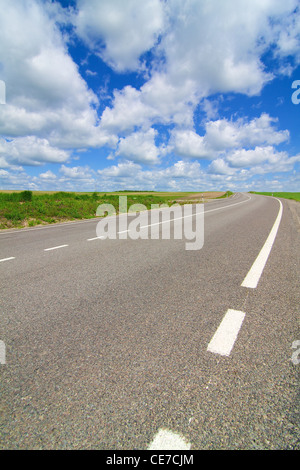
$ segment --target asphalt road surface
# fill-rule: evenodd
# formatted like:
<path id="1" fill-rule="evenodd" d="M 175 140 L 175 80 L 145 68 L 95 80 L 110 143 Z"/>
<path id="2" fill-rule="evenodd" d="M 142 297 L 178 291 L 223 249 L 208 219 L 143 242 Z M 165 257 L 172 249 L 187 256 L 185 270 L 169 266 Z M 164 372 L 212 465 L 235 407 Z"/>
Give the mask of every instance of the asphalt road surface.
<path id="1" fill-rule="evenodd" d="M 0 236 L 0 352 L 1 400 L 0 449 L 114 449 L 118 450 L 149 449 L 300 449 L 298 380 L 300 367 L 299 303 L 300 203 L 238 192 L 233 197 L 205 204 L 203 248 L 196 250 L 186 250 L 186 240 L 144 239 L 121 239 L 98 239 L 96 232 L 97 220 L 93 220 L 19 230 L 1 231 Z"/>

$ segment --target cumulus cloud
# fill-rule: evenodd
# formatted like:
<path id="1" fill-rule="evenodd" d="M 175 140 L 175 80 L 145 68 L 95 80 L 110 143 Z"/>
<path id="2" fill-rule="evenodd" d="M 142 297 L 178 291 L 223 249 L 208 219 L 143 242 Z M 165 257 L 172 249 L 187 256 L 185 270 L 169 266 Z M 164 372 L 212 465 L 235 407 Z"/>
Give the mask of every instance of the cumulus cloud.
<path id="1" fill-rule="evenodd" d="M 275 23 L 274 28 L 276 35 L 276 55 L 281 58 L 283 57 L 292 56 L 294 57 L 295 63 L 294 67 L 291 65 L 289 69 L 286 69 L 289 76 L 295 66 L 297 66 L 300 62 L 300 29 L 299 12 L 300 8 L 298 3 L 297 8 L 295 5 L 295 10 L 291 11 L 281 19 L 283 21 Z"/>
<path id="2" fill-rule="evenodd" d="M 17 3 L 0 0 L 0 72 L 6 86 L 6 105 L 0 108 L 0 169 L 13 171 L 1 175 L 15 182 L 21 174 L 28 185 L 38 187 L 41 182 L 54 181 L 54 172 L 48 170 L 31 180 L 25 178 L 24 170 L 18 170 L 19 165 L 34 166 L 55 163 L 63 164 L 55 180 L 69 184 L 94 184 L 95 173 L 87 166 L 65 166 L 72 160 L 72 150 L 107 147 L 109 158 L 120 158 L 120 162 L 96 173 L 109 186 L 114 180 L 126 185 L 133 176 L 137 186 L 146 187 L 170 184 L 170 188 L 179 188 L 185 174 L 186 185 L 214 181 L 244 181 L 255 173 L 291 168 L 300 160 L 277 150 L 276 146 L 288 142 L 290 136 L 288 130 L 277 130 L 278 120 L 266 113 L 251 119 L 227 119 L 219 117 L 220 94 L 241 93 L 250 97 L 257 95 L 279 73 L 290 74 L 300 62 L 300 38 L 299 5 L 297 0 L 200 0 L 143 0 L 100 0 L 76 0 L 74 8 L 67 9 L 57 2 L 41 2 L 37 0 L 23 0 Z M 93 91 L 86 82 L 100 80 L 102 63 L 98 70 L 87 63 L 92 55 L 97 55 L 108 65 L 117 85 L 115 89 L 109 83 L 109 78 L 102 77 L 105 82 L 105 98 L 100 86 Z M 86 48 L 85 77 L 68 50 L 68 44 L 76 45 L 80 41 Z M 266 52 L 276 58 L 278 67 L 270 71 L 263 65 L 262 57 Z M 142 165 L 161 164 L 169 152 L 169 167 L 144 170 Z M 204 128 L 203 136 L 196 132 L 195 110 Z M 129 71 L 137 73 L 138 80 L 125 82 Z M 166 126 L 164 145 L 156 129 Z M 207 173 L 203 166 L 205 159 L 210 161 Z"/>
<path id="3" fill-rule="evenodd" d="M 4 167 L 12 165 L 27 165 L 38 166 L 47 163 L 57 163 L 66 162 L 69 158 L 69 152 L 58 148 L 52 147 L 46 139 L 41 139 L 34 136 L 28 136 L 26 137 L 20 137 L 12 140 L 0 139 L 0 166 Z"/>
<path id="4" fill-rule="evenodd" d="M 130 132 L 136 127 L 149 126 L 151 121 L 157 114 L 154 108 L 150 105 L 146 105 L 141 99 L 141 92 L 131 86 L 127 86 L 122 90 L 117 90 L 114 92 L 113 107 L 106 107 L 101 117 L 101 121 L 100 128 L 110 132 L 119 133 Z"/>
<path id="5" fill-rule="evenodd" d="M 200 176 L 201 174 L 201 167 L 199 163 L 200 162 L 189 162 L 180 160 L 175 163 L 171 166 L 160 172 L 160 174 L 166 177 L 178 178 L 182 178 L 193 179 Z"/>
<path id="6" fill-rule="evenodd" d="M 57 178 L 55 174 L 50 170 L 49 170 L 45 172 L 40 174 L 39 176 L 42 180 L 51 181 L 55 180 Z"/>
<path id="7" fill-rule="evenodd" d="M 284 32 L 277 30 L 276 23 L 284 16 L 288 17 L 297 5 L 296 0 L 288 0 L 284 3 L 280 0 L 254 0 L 250 2 L 245 0 L 230 0 L 223 2 L 212 0 L 182 2 L 181 0 L 171 0 L 162 3 L 167 21 L 153 60 L 153 71 L 148 81 L 138 90 L 127 88 L 115 94 L 113 105 L 105 110 L 102 117 L 102 125 L 106 127 L 113 126 L 121 132 L 138 126 L 150 124 L 155 120 L 162 123 L 174 123 L 180 126 L 193 127 L 193 114 L 199 101 L 215 93 L 235 92 L 252 96 L 260 93 L 264 85 L 273 79 L 274 75 L 266 71 L 261 59 L 262 54 L 269 49 Z M 296 25 L 293 29 L 289 21 L 293 43 L 292 52 L 297 55 L 296 40 Z M 282 55 L 288 55 L 288 47 L 279 46 Z M 129 118 L 124 120 L 124 113 Z"/>
<path id="8" fill-rule="evenodd" d="M 218 158 L 212 161 L 208 168 L 208 173 L 216 175 L 234 175 L 241 181 L 246 180 L 258 175 L 264 175 L 270 173 L 278 172 L 280 173 L 289 172 L 294 169 L 294 165 L 300 161 L 300 154 L 291 157 L 284 151 L 280 152 L 276 151 L 273 147 L 269 146 L 267 147 L 256 147 L 250 150 L 240 149 L 228 154 L 223 158 Z"/>
<path id="9" fill-rule="evenodd" d="M 98 170 L 98 174 L 105 177 L 124 178 L 130 177 L 131 179 L 135 174 L 136 176 L 137 171 L 141 170 L 141 166 L 138 164 L 134 163 L 130 161 L 126 161 L 118 164 L 119 165 L 114 165 L 110 167 L 108 167 L 102 170 Z"/>
<path id="10" fill-rule="evenodd" d="M 211 163 L 208 168 L 208 172 L 217 175 L 233 175 L 235 172 L 235 170 L 229 167 L 228 163 L 223 159 L 222 158 L 218 158 Z"/>
<path id="11" fill-rule="evenodd" d="M 280 159 L 286 156 L 286 152 L 275 152 L 273 146 L 269 146 L 265 147 L 255 147 L 255 149 L 245 150 L 247 149 L 241 149 L 237 150 L 230 154 L 226 156 L 227 161 L 234 167 L 247 167 L 256 165 L 264 162 L 277 163 Z"/>
<path id="12" fill-rule="evenodd" d="M 171 141 L 170 145 L 175 153 L 179 155 L 191 158 L 195 158 L 199 159 L 204 158 L 210 158 L 212 155 L 211 151 L 205 143 L 205 137 L 199 135 L 195 132 L 191 130 L 187 129 L 188 130 L 177 130 L 173 132 Z"/>
<path id="13" fill-rule="evenodd" d="M 0 180 L 1 188 L 3 189 L 18 190 L 23 189 L 32 190 L 36 190 L 40 189 L 35 182 L 33 177 L 29 176 L 26 172 L 22 167 L 12 167 L 8 170 L 0 170 Z"/>
<path id="14" fill-rule="evenodd" d="M 288 130 L 281 131 L 277 131 L 273 124 L 277 122 L 277 119 L 270 117 L 267 113 L 262 113 L 261 117 L 252 119 L 250 122 L 246 122 L 245 119 L 240 119 L 236 121 L 229 121 L 225 119 L 214 121 L 210 121 L 205 125 L 206 130 L 205 141 L 206 145 L 215 149 L 226 149 L 241 146 L 251 146 L 264 143 L 265 144 L 273 144 L 277 145 L 289 139 L 289 134 Z"/>
<path id="15" fill-rule="evenodd" d="M 78 35 L 88 46 L 88 47 L 101 56 L 101 58 L 117 71 L 134 70 L 141 68 L 140 56 L 154 46 L 164 26 L 164 16 L 163 5 L 160 0 L 116 0 L 101 0 L 101 2 L 94 0 L 78 0 L 77 4 L 78 12 L 74 21 Z"/>
<path id="16" fill-rule="evenodd" d="M 257 40 L 259 36 L 263 36 L 268 24 L 268 15 L 278 11 L 279 2 L 274 2 L 274 8 L 270 8 L 270 2 L 250 2 L 230 0 L 222 3 L 217 0 L 201 1 L 193 0 L 183 3 L 179 0 L 172 0 L 165 4 L 172 27 L 172 32 L 163 37 L 161 46 L 165 54 L 168 74 L 173 84 L 178 84 L 188 78 L 196 82 L 198 93 L 206 97 L 209 93 L 235 91 L 250 94 L 258 94 L 263 84 L 271 78 L 264 72 L 258 56 L 262 51 L 257 46 Z"/>
<path id="17" fill-rule="evenodd" d="M 139 189 L 158 190 L 168 186 L 170 189 L 184 189 L 182 185 L 190 185 L 194 184 L 197 178 L 203 183 L 205 179 L 204 172 L 202 173 L 199 162 L 189 162 L 179 161 L 166 168 L 159 168 L 148 170 L 144 170 L 142 166 L 136 163 L 126 161 L 98 171 L 99 178 L 99 185 L 105 190 L 111 190 L 116 189 L 116 181 L 119 188 L 130 189 Z"/>
<path id="18" fill-rule="evenodd" d="M 155 164 L 159 163 L 159 150 L 155 143 L 155 137 L 158 133 L 152 128 L 147 131 L 143 132 L 144 131 L 136 132 L 125 138 L 121 138 L 119 144 L 116 154 L 129 159 L 134 162 L 140 162 L 146 164 Z"/>
<path id="19" fill-rule="evenodd" d="M 211 159 L 218 158 L 219 155 L 232 149 L 250 148 L 259 145 L 277 145 L 290 139 L 288 130 L 277 130 L 275 126 L 277 119 L 270 117 L 267 113 L 262 113 L 261 117 L 255 118 L 248 122 L 244 119 L 232 120 L 222 119 L 206 122 L 205 127 L 205 133 L 202 137 L 194 131 L 190 130 L 175 129 L 172 133 L 170 146 L 176 154 L 190 158 L 200 158 Z"/>
<path id="20" fill-rule="evenodd" d="M 117 138 L 99 129 L 98 122 L 97 107 L 99 103 L 96 95 L 87 85 L 79 73 L 77 66 L 69 54 L 62 34 L 57 25 L 57 20 L 63 16 L 63 9 L 56 4 L 52 8 L 39 2 L 27 0 L 18 3 L 17 8 L 14 2 L 7 2 L 0 0 L 1 15 L 0 20 L 0 54 L 2 65 L 2 76 L 6 85 L 6 105 L 1 107 L 0 120 L 0 133 L 8 137 L 33 136 L 37 139 L 47 139 L 49 145 L 54 147 L 53 153 L 56 153 L 55 147 L 66 148 L 73 148 L 87 146 L 115 145 Z M 31 164 L 30 158 L 26 164 Z M 41 163 L 44 158 L 41 154 Z"/>
<path id="21" fill-rule="evenodd" d="M 55 20 L 51 19 L 40 3 L 33 1 L 25 0 L 19 3 L 17 8 L 12 2 L 8 3 L 1 0 L 0 37 L 0 46 L 1 60 L 5 65 L 3 72 L 7 88 L 8 104 L 12 104 L 21 108 L 24 107 L 29 110 L 41 109 L 43 105 L 55 110 L 63 104 L 69 106 L 72 111 L 80 111 L 86 108 L 87 104 L 97 102 L 97 98 L 88 87 L 78 72 L 77 66 L 67 52 L 62 35 L 56 25 Z"/>
<path id="22" fill-rule="evenodd" d="M 64 176 L 68 178 L 75 179 L 87 179 L 91 178 L 92 172 L 88 167 L 79 167 L 81 166 L 73 167 L 67 167 L 64 165 L 62 165 L 59 171 Z"/>

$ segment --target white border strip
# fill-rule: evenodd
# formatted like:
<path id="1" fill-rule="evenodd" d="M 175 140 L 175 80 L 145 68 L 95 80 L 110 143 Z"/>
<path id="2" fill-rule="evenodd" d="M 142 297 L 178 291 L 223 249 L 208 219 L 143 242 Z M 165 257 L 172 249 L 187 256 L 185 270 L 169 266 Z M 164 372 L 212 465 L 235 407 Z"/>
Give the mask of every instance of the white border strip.
<path id="1" fill-rule="evenodd" d="M 226 313 L 223 319 L 210 342 L 207 348 L 207 351 L 225 356 L 229 356 L 233 347 L 242 324 L 245 317 L 245 313 L 241 311 L 233 310 L 229 309 Z"/>
<path id="2" fill-rule="evenodd" d="M 274 224 L 268 237 L 265 243 L 256 259 L 244 280 L 241 285 L 243 287 L 252 288 L 256 288 L 270 253 L 277 234 L 278 229 L 281 221 L 283 211 L 283 207 L 281 202 L 278 198 L 274 198 L 279 202 L 280 206 L 278 214 Z"/>
<path id="3" fill-rule="evenodd" d="M 15 257 L 10 257 L 8 258 L 0 259 L 0 262 L 11 260 L 15 259 Z"/>

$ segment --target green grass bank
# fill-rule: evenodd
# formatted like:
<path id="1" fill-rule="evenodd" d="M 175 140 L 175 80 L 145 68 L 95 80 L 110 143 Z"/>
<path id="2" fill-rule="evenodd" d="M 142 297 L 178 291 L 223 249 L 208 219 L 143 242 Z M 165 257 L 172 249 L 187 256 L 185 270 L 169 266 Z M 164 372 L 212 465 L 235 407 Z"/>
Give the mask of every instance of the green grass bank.
<path id="1" fill-rule="evenodd" d="M 89 193 L 63 192 L 0 191 L 0 229 L 18 228 L 31 227 L 37 225 L 92 218 L 96 217 L 96 211 L 98 206 L 102 204 L 112 204 L 118 214 L 119 204 L 119 196 L 123 195 L 127 197 L 127 209 L 134 204 L 143 204 L 149 210 L 153 204 L 165 204 L 172 205 L 178 200 L 180 204 L 193 202 L 193 194 L 198 195 L 200 193 L 184 192 L 171 192 L 129 191 L 106 193 L 99 192 Z M 215 197 L 222 197 L 231 195 L 231 193 L 216 194 Z"/>
<path id="2" fill-rule="evenodd" d="M 300 201 L 300 192 L 257 192 L 251 191 L 250 193 L 263 195 L 276 197 L 281 198 L 290 199 L 298 201 Z"/>

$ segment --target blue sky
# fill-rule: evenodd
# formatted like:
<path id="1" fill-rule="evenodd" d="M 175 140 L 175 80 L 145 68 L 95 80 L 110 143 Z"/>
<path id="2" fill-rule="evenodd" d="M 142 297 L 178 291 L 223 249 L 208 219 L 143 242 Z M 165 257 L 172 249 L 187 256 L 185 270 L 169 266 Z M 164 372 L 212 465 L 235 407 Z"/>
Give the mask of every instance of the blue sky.
<path id="1" fill-rule="evenodd" d="M 229 190 L 299 191 L 300 145 L 300 105 L 291 97 L 298 90 L 292 87 L 300 77 L 300 8 L 297 0 L 153 0 L 79 0 L 75 1 L 0 0 L 0 79 L 5 85 L 5 95 L 0 99 L 0 189 L 103 191 L 128 189 L 182 191 Z"/>

